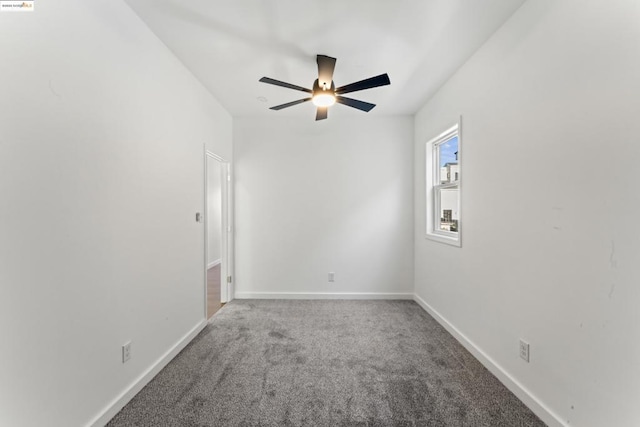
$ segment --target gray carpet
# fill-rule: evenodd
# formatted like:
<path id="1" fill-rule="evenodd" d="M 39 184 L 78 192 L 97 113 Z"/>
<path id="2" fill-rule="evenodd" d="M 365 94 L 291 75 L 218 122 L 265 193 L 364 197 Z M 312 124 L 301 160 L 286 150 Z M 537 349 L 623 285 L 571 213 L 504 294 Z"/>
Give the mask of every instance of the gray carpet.
<path id="1" fill-rule="evenodd" d="M 109 423 L 108 427 L 127 426 L 540 426 L 545 425 L 414 301 L 284 300 L 235 300 L 224 307 L 213 317 L 211 323 Z"/>

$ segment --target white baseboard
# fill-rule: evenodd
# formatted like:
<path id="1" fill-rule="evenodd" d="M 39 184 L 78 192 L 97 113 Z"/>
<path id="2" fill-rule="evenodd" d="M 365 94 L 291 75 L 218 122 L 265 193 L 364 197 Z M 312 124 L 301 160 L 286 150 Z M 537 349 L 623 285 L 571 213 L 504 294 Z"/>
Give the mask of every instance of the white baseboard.
<path id="1" fill-rule="evenodd" d="M 208 264 L 207 269 L 210 269 L 220 264 L 221 263 L 221 259 L 217 259 Z"/>
<path id="2" fill-rule="evenodd" d="M 414 299 L 414 295 L 410 293 L 330 293 L 308 292 L 236 292 L 234 298 L 239 299 L 357 299 L 402 300 L 410 300 Z"/>
<path id="3" fill-rule="evenodd" d="M 95 427 L 103 427 L 146 385 L 200 332 L 202 331 L 207 324 L 206 318 L 196 325 L 143 373 L 135 380 L 117 397 L 100 412 L 93 420 L 88 423 L 88 426 Z"/>
<path id="4" fill-rule="evenodd" d="M 544 422 L 551 427 L 569 427 L 561 419 L 561 418 L 550 409 L 519 382 L 507 372 L 488 355 L 432 307 L 416 294 L 413 299 L 455 338 L 483 365 L 504 385 Z"/>

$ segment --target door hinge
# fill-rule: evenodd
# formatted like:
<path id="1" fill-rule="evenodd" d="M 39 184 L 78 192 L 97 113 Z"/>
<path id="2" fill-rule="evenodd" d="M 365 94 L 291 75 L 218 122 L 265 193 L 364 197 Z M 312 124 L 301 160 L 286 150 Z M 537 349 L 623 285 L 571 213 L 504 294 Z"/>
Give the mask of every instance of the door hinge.
<path id="1" fill-rule="evenodd" d="M 231 283 L 232 281 L 232 276 L 227 276 L 227 283 Z"/>

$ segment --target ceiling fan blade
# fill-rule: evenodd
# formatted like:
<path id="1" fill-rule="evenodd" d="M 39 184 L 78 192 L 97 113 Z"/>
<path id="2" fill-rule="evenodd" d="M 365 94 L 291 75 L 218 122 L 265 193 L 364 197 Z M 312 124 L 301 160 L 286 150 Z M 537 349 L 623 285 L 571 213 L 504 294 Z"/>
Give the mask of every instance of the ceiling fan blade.
<path id="1" fill-rule="evenodd" d="M 359 91 L 390 84 L 390 79 L 386 73 L 380 75 L 356 82 L 340 87 L 335 90 L 336 94 L 343 94 L 352 92 Z"/>
<path id="2" fill-rule="evenodd" d="M 273 79 L 267 77 L 263 77 L 258 81 L 265 83 L 292 89 L 301 91 L 309 93 L 313 93 L 314 92 L 310 89 L 284 82 Z"/>
<path id="3" fill-rule="evenodd" d="M 328 115 L 328 107 L 317 107 L 316 120 L 316 121 L 321 120 L 327 119 Z"/>
<path id="4" fill-rule="evenodd" d="M 363 111 L 368 112 L 376 106 L 373 104 L 358 100 L 341 96 L 336 96 L 336 102 L 358 109 Z"/>
<path id="5" fill-rule="evenodd" d="M 326 83 L 326 88 L 330 90 L 336 61 L 336 58 L 331 57 L 323 55 L 317 55 L 318 75 L 318 81 L 321 88 L 325 88 L 324 84 Z"/>
<path id="6" fill-rule="evenodd" d="M 302 99 L 283 104 L 272 107 L 269 108 L 272 110 L 280 110 L 286 108 L 303 103 L 311 100 L 313 98 L 304 98 L 306 99 Z"/>

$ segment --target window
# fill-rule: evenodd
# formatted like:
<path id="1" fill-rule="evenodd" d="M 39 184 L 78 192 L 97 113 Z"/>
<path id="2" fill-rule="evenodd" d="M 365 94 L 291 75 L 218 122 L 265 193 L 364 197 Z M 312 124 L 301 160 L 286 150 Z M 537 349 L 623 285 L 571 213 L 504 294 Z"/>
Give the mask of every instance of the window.
<path id="1" fill-rule="evenodd" d="M 460 160 L 461 149 L 459 125 L 457 124 L 426 143 L 426 238 L 453 245 L 460 246 L 460 207 L 461 165 Z"/>

